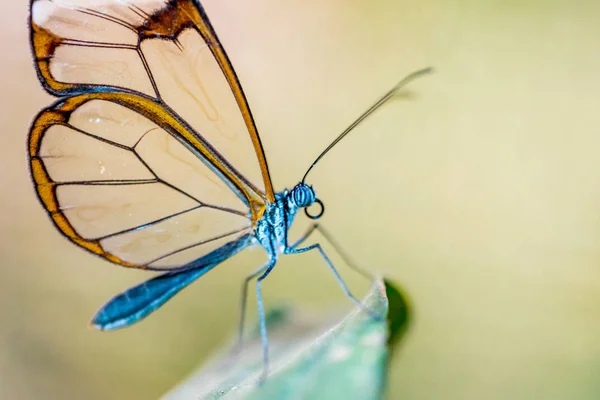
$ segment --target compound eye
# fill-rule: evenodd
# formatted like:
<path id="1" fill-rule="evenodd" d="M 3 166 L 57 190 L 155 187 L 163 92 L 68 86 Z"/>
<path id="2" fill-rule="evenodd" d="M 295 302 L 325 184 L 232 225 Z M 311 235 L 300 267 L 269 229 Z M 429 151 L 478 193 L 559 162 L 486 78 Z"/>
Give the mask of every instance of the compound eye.
<path id="1" fill-rule="evenodd" d="M 306 216 L 314 220 L 318 219 L 323 215 L 324 211 L 324 205 L 319 199 L 315 199 L 314 203 L 312 204 L 318 204 L 318 205 L 320 208 L 319 212 L 315 214 L 311 214 L 309 211 L 309 207 L 304 209 Z"/>
<path id="2" fill-rule="evenodd" d="M 295 204 L 299 207 L 306 207 L 310 205 L 314 202 L 314 194 L 311 189 L 305 186 L 297 186 L 293 192 L 293 199 Z"/>
<path id="3" fill-rule="evenodd" d="M 298 207 L 303 207 L 305 199 L 305 197 L 303 191 L 300 189 L 294 191 L 294 201 Z"/>

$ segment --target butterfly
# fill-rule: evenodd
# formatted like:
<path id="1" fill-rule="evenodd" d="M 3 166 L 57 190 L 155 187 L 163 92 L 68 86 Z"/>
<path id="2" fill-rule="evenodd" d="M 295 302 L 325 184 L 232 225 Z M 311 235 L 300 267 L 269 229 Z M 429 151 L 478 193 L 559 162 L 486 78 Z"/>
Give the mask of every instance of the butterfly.
<path id="1" fill-rule="evenodd" d="M 342 133 L 310 166 L 300 183 L 288 190 L 274 192 L 262 143 L 244 93 L 231 62 L 199 0 L 32 0 L 30 18 L 31 42 L 36 70 L 44 89 L 59 99 L 37 115 L 30 129 L 28 148 L 31 176 L 40 201 L 57 229 L 72 243 L 108 261 L 124 267 L 158 271 L 158 275 L 115 296 L 95 314 L 91 325 L 104 331 L 130 326 L 152 313 L 182 289 L 224 261 L 247 248 L 257 246 L 264 248 L 269 260 L 244 280 L 240 333 L 243 329 L 246 293 L 249 283 L 255 278 L 265 370 L 268 371 L 268 345 L 260 283 L 271 273 L 280 255 L 319 251 L 347 295 L 358 304 L 320 244 L 302 245 L 317 230 L 338 249 L 330 234 L 316 223 L 296 241 L 290 244 L 287 232 L 301 208 L 311 220 L 321 218 L 325 208 L 312 187 L 305 183 L 309 170 L 344 136 L 412 79 L 428 70 L 419 71 L 402 80 Z"/>

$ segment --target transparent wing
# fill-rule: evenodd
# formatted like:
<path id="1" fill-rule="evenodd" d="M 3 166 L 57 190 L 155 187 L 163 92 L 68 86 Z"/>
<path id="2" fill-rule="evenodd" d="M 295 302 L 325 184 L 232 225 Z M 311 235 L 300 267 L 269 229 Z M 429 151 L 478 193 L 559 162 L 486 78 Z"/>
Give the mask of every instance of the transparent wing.
<path id="1" fill-rule="evenodd" d="M 126 0 L 33 0 L 31 7 L 31 39 L 39 77 L 46 90 L 57 96 L 70 96 L 39 114 L 31 129 L 29 148 L 32 174 L 40 198 L 57 227 L 73 242 L 113 262 L 130 267 L 158 269 L 176 269 L 248 232 L 264 212 L 265 202 L 274 200 L 273 192 L 261 144 L 242 90 L 231 65 L 199 3 L 195 1 Z"/>
<path id="2" fill-rule="evenodd" d="M 31 131 L 29 146 L 32 174 L 40 198 L 58 228 L 73 242 L 111 261 L 130 267 L 158 269 L 178 268 L 249 231 L 253 225 L 250 211 L 244 197 L 235 194 L 242 191 L 227 179 L 227 170 L 214 169 L 201 153 L 202 147 L 190 134 L 186 141 L 185 127 L 167 115 L 154 115 L 148 111 L 152 102 L 134 95 L 108 92 L 73 96 L 42 112 L 35 121 Z M 211 203 L 211 198 L 219 198 L 220 204 Z"/>
<path id="3" fill-rule="evenodd" d="M 47 90 L 57 96 L 95 91 L 120 90 L 146 95 L 168 104 L 173 113 L 189 123 L 191 128 L 241 171 L 255 190 L 268 200 L 273 201 L 274 195 L 261 143 L 244 94 L 229 60 L 200 4 L 195 0 L 33 0 L 31 7 L 31 38 L 39 77 Z M 249 157 L 254 152 L 257 157 Z"/>
<path id="4" fill-rule="evenodd" d="M 134 287 L 130 288 L 114 297 L 100 309 L 93 319 L 92 326 L 102 330 L 113 330 L 131 325 L 139 321 L 158 309 L 177 293 L 220 263 L 241 251 L 253 242 L 253 236 L 246 235 L 224 245 L 218 249 L 195 261 L 184 269 L 177 271 L 170 271 L 157 276 Z"/>

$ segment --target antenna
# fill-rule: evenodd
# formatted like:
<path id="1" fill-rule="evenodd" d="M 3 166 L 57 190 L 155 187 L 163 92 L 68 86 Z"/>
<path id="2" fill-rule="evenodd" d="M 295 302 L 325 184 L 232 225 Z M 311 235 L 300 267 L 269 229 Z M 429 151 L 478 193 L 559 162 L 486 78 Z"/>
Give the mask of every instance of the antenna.
<path id="1" fill-rule="evenodd" d="M 408 75 L 398 82 L 395 86 L 376 102 L 341 133 L 314 161 L 307 170 L 302 179 L 302 183 L 304 183 L 307 176 L 311 170 L 323 157 L 326 154 L 349 133 L 364 120 L 396 94 L 399 90 L 415 79 L 434 70 L 430 67 L 416 71 Z"/>

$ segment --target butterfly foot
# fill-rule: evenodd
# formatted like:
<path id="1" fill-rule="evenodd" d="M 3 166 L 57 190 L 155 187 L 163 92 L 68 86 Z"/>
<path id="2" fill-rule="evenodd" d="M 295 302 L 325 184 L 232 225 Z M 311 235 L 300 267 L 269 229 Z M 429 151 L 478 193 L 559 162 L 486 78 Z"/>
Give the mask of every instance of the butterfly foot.
<path id="1" fill-rule="evenodd" d="M 265 367 L 262 372 L 258 380 L 258 386 L 263 386 L 266 382 L 268 375 L 268 367 Z"/>
<path id="2" fill-rule="evenodd" d="M 368 315 L 368 317 L 372 319 L 375 322 L 380 322 L 384 320 L 385 320 L 385 315 L 384 313 L 380 313 L 376 311 L 362 303 L 357 301 L 357 305 L 360 311 Z"/>

